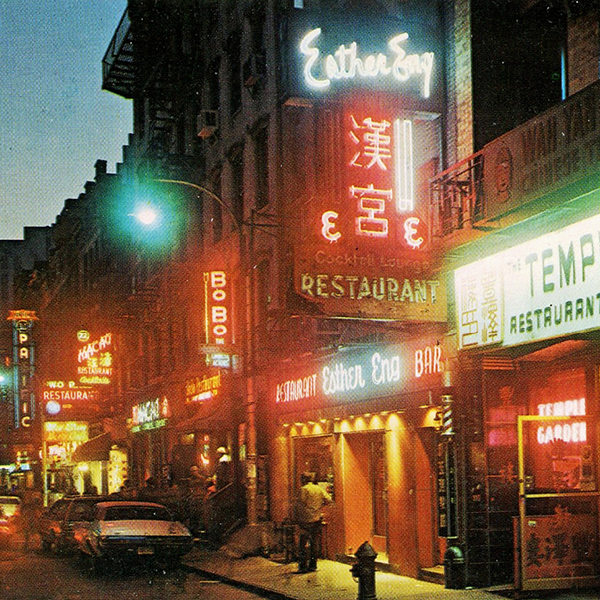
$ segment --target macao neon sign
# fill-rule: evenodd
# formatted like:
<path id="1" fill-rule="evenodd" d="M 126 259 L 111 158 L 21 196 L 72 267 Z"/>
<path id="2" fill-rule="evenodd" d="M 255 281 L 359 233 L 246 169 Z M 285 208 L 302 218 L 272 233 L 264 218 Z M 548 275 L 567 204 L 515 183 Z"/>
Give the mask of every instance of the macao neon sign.
<path id="1" fill-rule="evenodd" d="M 389 40 L 388 45 L 390 54 L 379 53 L 360 56 L 357 42 L 352 42 L 348 45 L 341 44 L 334 53 L 322 56 L 316 42 L 322 32 L 322 28 L 316 28 L 307 33 L 300 42 L 300 51 L 306 57 L 303 69 L 304 80 L 308 86 L 316 90 L 329 89 L 333 81 L 365 79 L 370 80 L 379 80 L 392 79 L 400 84 L 405 83 L 416 77 L 422 77 L 422 86 L 421 93 L 424 98 L 429 98 L 431 91 L 431 82 L 434 63 L 434 53 L 408 54 L 403 46 L 409 38 L 408 33 L 400 33 Z"/>

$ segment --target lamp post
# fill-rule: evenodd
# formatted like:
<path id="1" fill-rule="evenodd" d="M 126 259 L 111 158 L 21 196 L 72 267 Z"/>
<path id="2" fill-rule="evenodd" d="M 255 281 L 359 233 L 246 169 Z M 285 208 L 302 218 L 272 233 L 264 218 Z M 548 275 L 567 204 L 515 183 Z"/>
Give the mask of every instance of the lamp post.
<path id="1" fill-rule="evenodd" d="M 246 244 L 243 226 L 247 224 L 235 214 L 231 208 L 219 196 L 209 189 L 201 185 L 183 180 L 157 178 L 153 180 L 162 183 L 180 185 L 191 188 L 209 197 L 219 204 L 230 216 L 236 228 L 238 237 L 240 269 L 245 283 L 246 296 L 244 309 L 240 313 L 244 315 L 242 323 L 242 372 L 245 388 L 246 430 L 246 484 L 247 488 L 246 503 L 248 525 L 255 525 L 257 521 L 257 451 L 256 428 L 256 406 L 251 369 L 250 370 L 252 345 L 250 338 L 252 334 L 252 276 L 249 270 L 249 258 L 246 251 Z"/>

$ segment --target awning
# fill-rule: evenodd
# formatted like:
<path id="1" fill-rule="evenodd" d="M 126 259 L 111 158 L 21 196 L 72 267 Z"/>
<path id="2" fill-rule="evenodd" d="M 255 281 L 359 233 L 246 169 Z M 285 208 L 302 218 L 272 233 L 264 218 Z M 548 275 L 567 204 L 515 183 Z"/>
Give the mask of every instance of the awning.
<path id="1" fill-rule="evenodd" d="M 106 432 L 97 436 L 78 446 L 73 454 L 73 462 L 108 461 L 110 450 L 114 443 L 110 433 Z"/>

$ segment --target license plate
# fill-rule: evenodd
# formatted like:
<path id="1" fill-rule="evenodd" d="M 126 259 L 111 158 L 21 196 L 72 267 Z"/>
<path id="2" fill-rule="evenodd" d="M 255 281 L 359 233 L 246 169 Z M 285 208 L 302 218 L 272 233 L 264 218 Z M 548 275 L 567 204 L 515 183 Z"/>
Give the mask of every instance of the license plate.
<path id="1" fill-rule="evenodd" d="M 154 554 L 154 552 L 153 548 L 149 547 L 139 547 L 137 550 L 138 555 L 150 555 Z"/>

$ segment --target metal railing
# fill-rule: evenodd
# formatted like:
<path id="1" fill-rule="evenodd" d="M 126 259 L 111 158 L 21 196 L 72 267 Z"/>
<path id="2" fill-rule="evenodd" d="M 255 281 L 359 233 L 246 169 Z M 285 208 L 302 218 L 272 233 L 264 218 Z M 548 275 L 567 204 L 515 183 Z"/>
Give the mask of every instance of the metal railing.
<path id="1" fill-rule="evenodd" d="M 475 222 L 483 216 L 484 199 L 483 188 L 484 152 L 480 151 L 462 160 L 446 170 L 440 173 L 430 181 L 430 204 L 432 212 L 432 220 L 433 234 L 436 238 L 448 235 L 457 230 L 471 228 Z"/>

